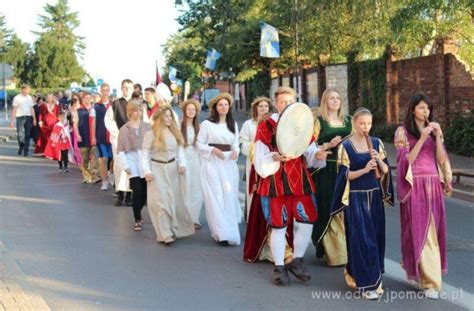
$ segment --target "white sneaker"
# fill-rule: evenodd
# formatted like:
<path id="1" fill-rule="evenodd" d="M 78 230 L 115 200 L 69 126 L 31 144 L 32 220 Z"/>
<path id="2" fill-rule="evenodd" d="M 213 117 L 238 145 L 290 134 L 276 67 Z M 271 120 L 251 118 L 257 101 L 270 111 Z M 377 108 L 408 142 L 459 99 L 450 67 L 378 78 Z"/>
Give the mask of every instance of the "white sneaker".
<path id="1" fill-rule="evenodd" d="M 439 299 L 439 291 L 436 290 L 432 288 L 429 288 L 424 290 L 425 297 L 436 300 Z"/>
<path id="2" fill-rule="evenodd" d="M 114 178 L 114 174 L 109 172 L 108 173 L 108 183 L 112 186 L 113 186 L 115 182 Z"/>
<path id="3" fill-rule="evenodd" d="M 375 290 L 370 290 L 372 291 L 365 291 L 363 294 L 363 298 L 369 300 L 374 300 L 379 298 L 379 296 Z"/>
<path id="4" fill-rule="evenodd" d="M 103 191 L 107 191 L 109 189 L 108 184 L 108 182 L 106 181 L 104 182 L 102 182 L 101 190 Z"/>

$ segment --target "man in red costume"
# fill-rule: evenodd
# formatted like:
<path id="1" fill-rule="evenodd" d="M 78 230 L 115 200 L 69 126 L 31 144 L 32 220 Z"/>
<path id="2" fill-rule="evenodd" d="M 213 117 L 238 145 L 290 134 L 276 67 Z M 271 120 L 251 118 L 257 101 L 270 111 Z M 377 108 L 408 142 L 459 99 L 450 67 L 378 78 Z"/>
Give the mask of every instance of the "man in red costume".
<path id="1" fill-rule="evenodd" d="M 291 87 L 279 87 L 275 93 L 275 107 L 278 112 L 260 123 L 257 128 L 255 143 L 255 169 L 260 178 L 258 184 L 257 193 L 260 197 L 264 216 L 271 230 L 270 245 L 275 266 L 273 283 L 279 286 L 289 286 L 289 272 L 302 282 L 307 282 L 312 278 L 302 260 L 311 239 L 313 224 L 317 219 L 316 201 L 314 195 L 315 187 L 307 167 L 323 168 L 326 164 L 325 160 L 328 152 L 318 150 L 316 143 L 312 141 L 303 155 L 294 159 L 290 159 L 280 154 L 276 145 L 276 129 L 280 113 L 289 105 L 296 102 L 296 93 Z M 289 222 L 293 222 L 294 231 L 293 250 L 293 261 L 285 267 L 284 260 L 286 241 L 285 236 Z"/>

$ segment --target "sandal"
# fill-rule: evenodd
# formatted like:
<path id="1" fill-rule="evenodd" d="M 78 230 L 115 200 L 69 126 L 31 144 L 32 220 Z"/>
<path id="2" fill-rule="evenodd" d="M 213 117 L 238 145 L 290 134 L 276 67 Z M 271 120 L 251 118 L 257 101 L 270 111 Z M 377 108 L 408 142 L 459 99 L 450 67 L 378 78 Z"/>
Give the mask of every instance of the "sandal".
<path id="1" fill-rule="evenodd" d="M 136 222 L 133 227 L 133 230 L 136 231 L 141 231 L 142 229 L 142 227 L 140 223 L 138 222 Z"/>

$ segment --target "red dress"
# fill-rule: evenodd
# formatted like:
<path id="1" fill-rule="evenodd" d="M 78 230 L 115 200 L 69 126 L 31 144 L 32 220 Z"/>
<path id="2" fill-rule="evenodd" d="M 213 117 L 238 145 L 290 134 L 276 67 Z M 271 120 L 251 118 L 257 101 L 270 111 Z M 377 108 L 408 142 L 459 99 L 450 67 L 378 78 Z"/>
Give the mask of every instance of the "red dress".
<path id="1" fill-rule="evenodd" d="M 48 109 L 48 104 L 43 104 L 40 108 L 39 118 L 39 122 L 42 122 L 42 126 L 40 128 L 40 134 L 38 140 L 36 144 L 34 153 L 37 155 L 43 155 L 45 148 L 53 130 L 54 125 L 58 122 L 57 115 L 59 111 L 59 106 L 55 103 L 52 109 Z"/>
<path id="2" fill-rule="evenodd" d="M 71 149 L 71 142 L 69 133 L 69 129 L 64 125 L 58 122 L 53 128 L 52 133 L 44 151 L 45 157 L 50 159 L 57 160 L 61 160 L 61 150 L 67 150 Z"/>

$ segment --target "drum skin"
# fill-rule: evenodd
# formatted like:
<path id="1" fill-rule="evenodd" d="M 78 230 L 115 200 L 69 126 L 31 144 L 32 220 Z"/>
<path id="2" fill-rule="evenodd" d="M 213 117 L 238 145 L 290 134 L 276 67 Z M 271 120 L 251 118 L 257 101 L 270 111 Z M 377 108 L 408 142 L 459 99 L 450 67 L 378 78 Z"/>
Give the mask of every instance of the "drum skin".
<path id="1" fill-rule="evenodd" d="M 276 142 L 280 154 L 293 158 L 298 158 L 306 151 L 311 141 L 313 134 L 314 118 L 311 109 L 305 103 L 295 103 L 287 106 L 280 115 L 277 125 L 276 134 Z"/>

